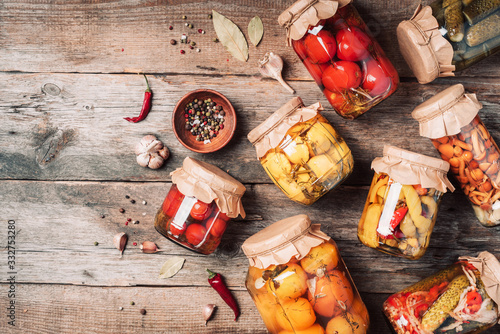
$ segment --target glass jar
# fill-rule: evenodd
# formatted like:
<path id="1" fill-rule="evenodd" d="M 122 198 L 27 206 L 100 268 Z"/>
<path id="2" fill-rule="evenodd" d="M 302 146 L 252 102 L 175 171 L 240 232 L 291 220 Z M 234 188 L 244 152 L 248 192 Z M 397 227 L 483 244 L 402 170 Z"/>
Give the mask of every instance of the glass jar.
<path id="1" fill-rule="evenodd" d="M 293 46 L 295 51 L 332 106 L 339 115 L 347 119 L 353 119 L 361 115 L 393 93 L 399 84 L 399 77 L 396 70 L 372 35 L 355 8 L 349 1 L 327 1 L 299 0 L 279 16 L 279 23 L 287 29 L 287 42 Z"/>
<path id="2" fill-rule="evenodd" d="M 215 251 L 219 244 L 230 218 L 235 218 L 240 214 L 245 218 L 245 213 L 240 200 L 246 189 L 242 184 L 215 166 L 188 157 L 184 161 L 182 167 L 171 173 L 173 183 L 161 207 L 156 214 L 154 225 L 157 231 L 168 239 L 184 247 L 199 253 L 207 255 Z"/>
<path id="3" fill-rule="evenodd" d="M 454 76 L 453 72 L 462 70 L 499 51 L 500 47 L 500 2 L 485 0 L 439 0 L 426 7 L 419 6 L 410 21 L 404 21 L 398 26 L 397 33 L 401 52 L 420 83 L 424 84 L 432 81 L 438 77 L 447 76 Z"/>
<path id="4" fill-rule="evenodd" d="M 474 94 L 465 94 L 464 87 L 460 84 L 449 87 L 420 105 L 413 111 L 412 116 L 420 122 L 420 135 L 430 138 L 443 159 L 451 164 L 451 172 L 459 183 L 461 188 L 468 197 L 481 224 L 488 227 L 500 225 L 500 150 L 489 133 L 478 115 L 478 111 L 482 108 Z"/>
<path id="5" fill-rule="evenodd" d="M 372 168 L 375 172 L 361 218 L 358 225 L 358 238 L 364 244 L 388 254 L 399 256 L 414 260 L 423 256 L 429 244 L 431 234 L 436 220 L 438 208 L 441 198 L 447 187 L 455 190 L 446 177 L 450 164 L 440 160 L 390 146 L 384 146 L 384 158 L 376 158 L 372 163 Z"/>
<path id="6" fill-rule="evenodd" d="M 353 167 L 353 160 L 351 152 L 347 145 L 330 124 L 319 112 L 323 110 L 320 102 L 308 107 L 304 107 L 302 100 L 296 96 L 248 134 L 248 138 L 256 148 L 257 155 L 266 172 L 273 181 L 290 199 L 309 206 L 330 190 L 339 185 L 351 174 Z"/>
<path id="7" fill-rule="evenodd" d="M 247 239 L 241 247 L 249 259 L 250 265 L 245 284 L 270 334 L 301 333 L 366 333 L 369 326 L 369 314 L 339 253 L 336 243 L 320 230 L 319 224 L 312 225 L 308 215 L 298 215 L 274 223 Z"/>
<path id="8" fill-rule="evenodd" d="M 484 283 L 500 280 L 500 264 L 494 256 L 487 252 L 482 252 L 478 258 L 462 257 L 460 261 L 433 275 L 389 297 L 383 304 L 383 310 L 397 334 L 416 333 L 442 333 L 446 334 L 469 333 L 478 333 L 494 326 L 499 319 L 499 291 L 494 291 L 495 287 Z M 490 269 L 496 269 L 495 273 Z"/>

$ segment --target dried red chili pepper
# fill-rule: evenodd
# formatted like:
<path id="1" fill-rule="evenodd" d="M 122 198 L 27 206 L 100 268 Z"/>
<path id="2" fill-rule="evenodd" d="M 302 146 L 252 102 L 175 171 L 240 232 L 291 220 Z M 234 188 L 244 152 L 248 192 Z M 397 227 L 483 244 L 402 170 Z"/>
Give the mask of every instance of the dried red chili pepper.
<path id="1" fill-rule="evenodd" d="M 147 89 L 146 89 L 142 108 L 139 116 L 137 117 L 129 117 L 123 118 L 126 120 L 130 122 L 136 123 L 141 121 L 145 119 L 148 114 L 150 110 L 152 105 L 151 100 L 152 102 L 152 92 L 151 90 L 146 76 L 144 75 L 147 85 Z"/>
<path id="2" fill-rule="evenodd" d="M 208 281 L 211 286 L 215 289 L 225 302 L 233 311 L 235 315 L 235 322 L 240 314 L 240 312 L 236 301 L 224 282 L 222 277 L 219 273 L 215 273 L 207 269 L 209 276 Z"/>

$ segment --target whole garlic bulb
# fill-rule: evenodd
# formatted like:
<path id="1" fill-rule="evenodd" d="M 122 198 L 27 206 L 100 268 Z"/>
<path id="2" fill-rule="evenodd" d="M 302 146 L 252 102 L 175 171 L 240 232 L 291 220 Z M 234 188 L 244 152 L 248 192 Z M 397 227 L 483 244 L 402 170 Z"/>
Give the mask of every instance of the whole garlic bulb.
<path id="1" fill-rule="evenodd" d="M 153 135 L 145 135 L 141 140 L 135 147 L 135 152 L 137 156 L 137 161 L 140 166 L 144 167 L 148 167 L 152 169 L 157 169 L 161 167 L 166 159 L 169 157 L 169 151 L 167 147 L 159 140 Z"/>

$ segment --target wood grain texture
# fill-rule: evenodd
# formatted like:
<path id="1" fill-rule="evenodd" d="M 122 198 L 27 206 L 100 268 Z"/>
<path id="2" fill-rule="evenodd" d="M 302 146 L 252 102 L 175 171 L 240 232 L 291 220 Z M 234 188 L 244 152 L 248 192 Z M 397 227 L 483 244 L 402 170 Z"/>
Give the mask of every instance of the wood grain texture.
<path id="1" fill-rule="evenodd" d="M 124 121 L 123 117 L 138 115 L 145 88 L 144 77 L 136 75 L 55 74 L 22 74 L 0 73 L 0 81 L 6 83 L 0 87 L 0 123 L 3 129 L 0 133 L 0 179 L 71 180 L 107 180 L 162 181 L 169 180 L 169 173 L 180 166 L 185 156 L 192 156 L 217 165 L 245 183 L 271 183 L 256 157 L 255 151 L 245 135 L 292 97 L 274 80 L 263 80 L 259 77 L 216 77 L 177 75 L 152 75 L 149 80 L 154 93 L 153 108 L 146 120 L 135 124 Z M 382 154 L 384 144 L 394 145 L 417 152 L 437 157 L 437 152 L 428 139 L 419 136 L 418 123 L 409 116 L 414 107 L 448 86 L 453 81 L 442 79 L 431 85 L 421 85 L 411 82 L 403 82 L 396 93 L 355 121 L 344 120 L 335 113 L 314 83 L 298 81 L 292 84 L 307 105 L 321 101 L 326 109 L 323 113 L 345 139 L 352 151 L 355 161 L 355 169 L 347 184 L 369 184 L 371 177 L 369 172 L 371 161 Z M 238 124 L 233 140 L 223 149 L 210 155 L 196 154 L 183 147 L 174 136 L 171 124 L 171 115 L 177 101 L 186 93 L 197 88 L 215 89 L 225 95 L 236 109 Z M 471 79 L 462 81 L 468 92 L 475 93 L 484 106 L 480 114 L 493 137 L 500 143 L 500 119 L 497 115 L 500 101 L 500 80 L 484 78 L 481 82 Z M 155 133 L 170 149 L 172 154 L 165 167 L 156 171 L 143 168 L 136 163 L 133 148 L 144 134 Z"/>

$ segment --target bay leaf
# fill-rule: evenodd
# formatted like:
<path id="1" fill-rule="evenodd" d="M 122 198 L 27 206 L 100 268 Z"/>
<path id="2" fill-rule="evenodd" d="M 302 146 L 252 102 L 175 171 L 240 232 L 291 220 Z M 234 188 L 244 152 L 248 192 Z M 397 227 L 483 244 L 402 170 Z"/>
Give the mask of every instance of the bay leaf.
<path id="1" fill-rule="evenodd" d="M 263 24 L 261 19 L 257 16 L 256 16 L 250 20 L 248 27 L 248 33 L 250 40 L 254 46 L 257 46 L 260 42 L 263 36 L 264 30 Z"/>
<path id="2" fill-rule="evenodd" d="M 245 37 L 239 28 L 230 20 L 225 17 L 214 10 L 212 10 L 212 15 L 214 28 L 216 33 L 219 40 L 230 53 L 237 59 L 246 62 L 248 59 L 248 44 Z"/>
<path id="3" fill-rule="evenodd" d="M 179 272 L 182 268 L 185 261 L 185 259 L 180 257 L 172 257 L 165 262 L 161 268 L 159 278 L 168 278 L 172 277 Z"/>

